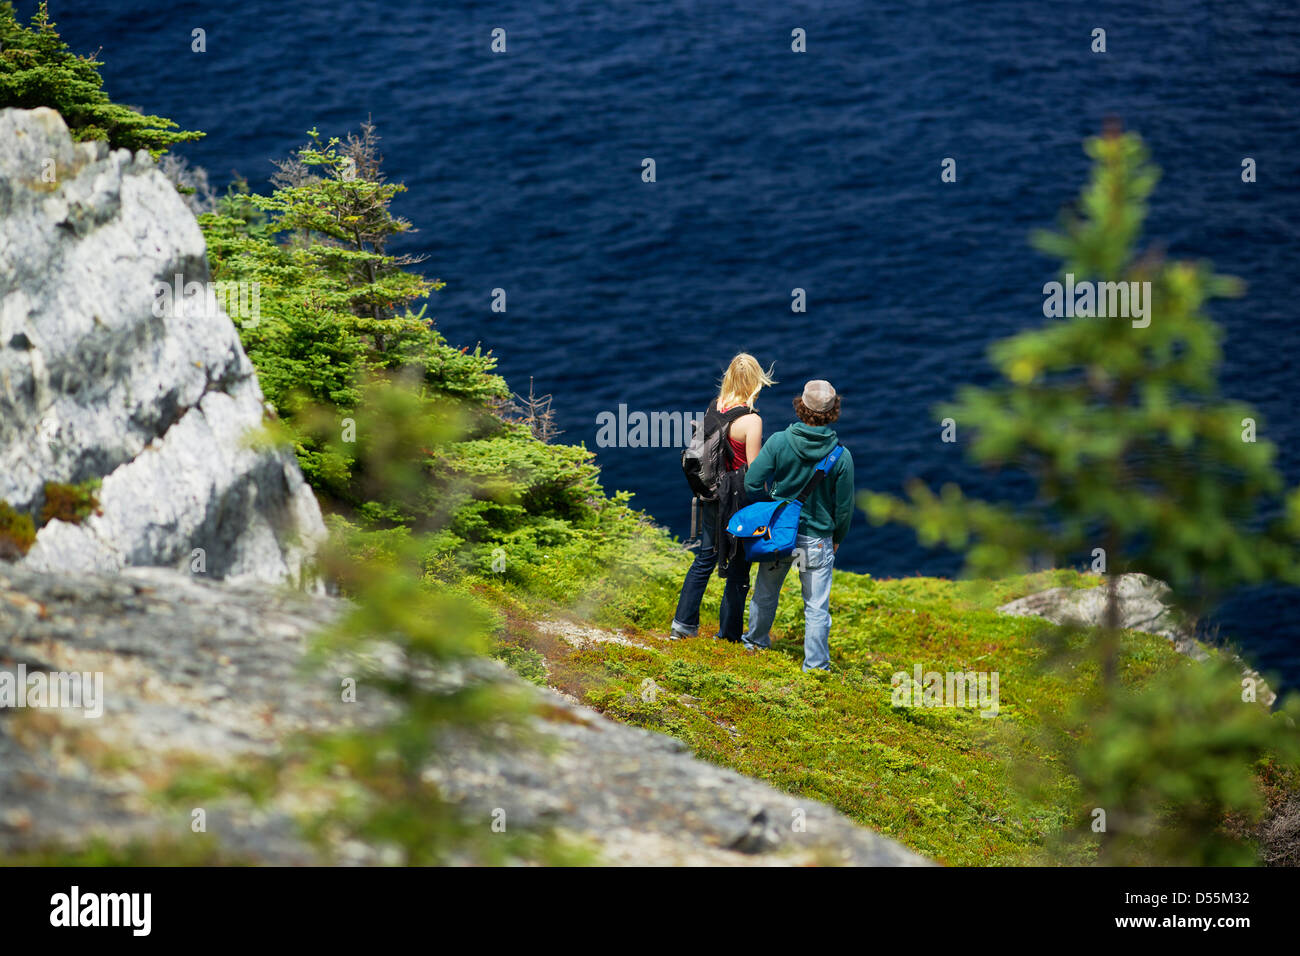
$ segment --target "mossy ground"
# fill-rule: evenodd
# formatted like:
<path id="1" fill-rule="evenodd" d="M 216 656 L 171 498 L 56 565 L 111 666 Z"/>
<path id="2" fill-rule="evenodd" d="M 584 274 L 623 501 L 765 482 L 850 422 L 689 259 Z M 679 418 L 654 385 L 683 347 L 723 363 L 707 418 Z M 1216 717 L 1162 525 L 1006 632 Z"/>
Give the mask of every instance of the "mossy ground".
<path id="1" fill-rule="evenodd" d="M 642 573 L 634 579 L 629 563 L 595 574 L 601 555 L 595 551 L 555 554 L 547 572 L 513 581 L 481 580 L 476 592 L 502 610 L 501 658 L 519 664 L 535 682 L 544 668 L 547 683 L 618 720 L 678 737 L 703 758 L 820 801 L 944 864 L 973 865 L 1088 862 L 1092 848 L 1057 840 L 1063 829 L 1087 814 L 1043 727 L 1097 680 L 1090 668 L 1046 669 L 1043 645 L 1035 636 L 1039 621 L 996 614 L 998 604 L 1054 586 L 1094 587 L 1099 579 L 1071 571 L 1042 572 L 993 582 L 965 582 L 923 577 L 889 580 L 837 570 L 832 590 L 832 674 L 802 673 L 802 607 L 796 574 L 788 577 L 769 652 L 749 653 L 740 645 L 711 639 L 722 585 L 715 577 L 703 607 L 701 637 L 675 642 L 664 638 L 689 557 L 653 532 L 640 535 Z M 919 664 L 927 671 L 998 671 L 1000 704 L 997 719 L 982 718 L 978 709 L 894 707 L 890 678 Z M 1137 682 L 1182 660 L 1162 637 L 1129 632 L 1124 639 L 1123 680 Z M 531 623 L 555 615 L 622 630 L 635 644 L 604 643 L 578 649 Z M 1037 790 L 1023 785 L 1030 772 L 1039 779 Z"/>

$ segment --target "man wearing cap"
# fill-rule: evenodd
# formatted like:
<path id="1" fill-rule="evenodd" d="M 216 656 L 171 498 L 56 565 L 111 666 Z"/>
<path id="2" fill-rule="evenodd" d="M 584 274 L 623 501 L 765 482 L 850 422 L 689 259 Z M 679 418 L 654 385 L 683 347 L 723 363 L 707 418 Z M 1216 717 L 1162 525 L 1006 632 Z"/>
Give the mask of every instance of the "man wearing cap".
<path id="1" fill-rule="evenodd" d="M 770 628 L 774 619 L 781 587 L 793 562 L 799 566 L 805 612 L 804 671 L 829 670 L 830 592 L 834 555 L 849 529 L 854 507 L 854 468 L 851 454 L 846 448 L 823 481 L 815 488 L 802 508 L 795 555 L 759 564 L 750 608 L 748 630 L 743 639 L 747 648 L 764 650 L 770 646 Z M 746 492 L 751 501 L 765 500 L 769 484 L 772 497 L 795 498 L 808 482 L 819 463 L 836 447 L 839 438 L 829 425 L 839 420 L 841 401 L 833 387 L 825 380 L 810 380 L 792 404 L 800 421 L 773 435 L 750 464 L 745 481 Z"/>

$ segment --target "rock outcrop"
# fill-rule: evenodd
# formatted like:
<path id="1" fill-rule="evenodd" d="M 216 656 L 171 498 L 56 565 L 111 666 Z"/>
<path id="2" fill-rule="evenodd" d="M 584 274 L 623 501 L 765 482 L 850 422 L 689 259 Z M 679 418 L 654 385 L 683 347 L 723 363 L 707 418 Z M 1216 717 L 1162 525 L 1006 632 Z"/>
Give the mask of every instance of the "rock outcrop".
<path id="1" fill-rule="evenodd" d="M 21 511 L 39 513 L 46 482 L 76 484 L 100 478 L 100 512 L 77 524 L 55 520 L 41 528 L 23 563 L 35 569 L 69 572 L 113 571 L 127 566 L 200 566 L 213 578 L 280 580 L 300 576 L 312 543 L 325 534 L 319 508 L 290 453 L 249 448 L 246 437 L 263 424 L 266 411 L 260 389 L 233 322 L 211 296 L 203 235 L 175 188 L 145 152 L 111 151 L 102 143 L 74 143 L 56 111 L 0 110 L 0 498 Z M 158 291 L 178 284 L 190 291 L 171 303 Z"/>
<path id="2" fill-rule="evenodd" d="M 1167 637 L 1177 652 L 1198 660 L 1207 658 L 1206 648 L 1195 638 L 1195 622 L 1175 611 L 1170 604 L 1170 587 L 1163 582 L 1142 573 L 1129 573 L 1118 576 L 1117 587 L 1120 627 Z M 1108 597 L 1105 585 L 1083 589 L 1060 587 L 1038 592 L 1010 602 L 998 608 L 999 612 L 1016 616 L 1037 616 L 1059 624 L 1081 627 L 1098 627 L 1104 624 Z M 1258 700 L 1271 707 L 1277 697 L 1257 672 L 1238 659 L 1244 674 L 1258 681 Z"/>
<path id="3" fill-rule="evenodd" d="M 189 818 L 183 811 L 162 811 L 148 799 L 148 781 L 162 779 L 170 762 L 189 753 L 221 761 L 245 753 L 269 753 L 292 731 L 328 729 L 385 717 L 364 692 L 355 704 L 341 702 L 337 669 L 310 676 L 301 667 L 305 639 L 344 606 L 337 599 L 210 582 L 159 568 L 59 580 L 20 567 L 0 567 L 0 670 L 101 672 L 104 676 L 103 715 L 92 719 L 75 710 L 17 711 L 0 717 L 0 856 L 53 844 L 80 847 L 95 836 L 120 844 L 133 837 L 189 839 Z M 816 801 L 784 794 L 762 783 L 693 757 L 677 739 L 615 723 L 548 690 L 532 688 L 541 705 L 534 727 L 543 738 L 523 749 L 450 746 L 430 773 L 468 819 L 489 824 L 498 807 L 513 826 L 547 825 L 579 838 L 612 864 L 795 865 L 809 863 L 853 865 L 925 865 L 923 858 Z M 207 806 L 207 832 L 231 853 L 267 863 L 313 863 L 285 810 Z M 377 862 L 372 849 L 356 845 L 341 849 L 357 863 Z M 488 679 L 520 681 L 494 662 L 482 662 Z"/>
<path id="4" fill-rule="evenodd" d="M 1179 618 L 1168 602 L 1170 592 L 1167 585 L 1145 574 L 1132 573 L 1121 575 L 1116 583 L 1121 627 L 1167 637 L 1179 652 L 1197 659 L 1205 659 L 1206 652 L 1193 636 L 1191 627 Z M 1097 627 L 1104 623 L 1107 603 L 1107 589 L 1104 585 L 1092 588 L 1058 587 L 1035 593 L 1010 602 L 998 608 L 999 612 L 1015 616 L 1037 616 L 1062 624 L 1071 624 L 1082 627 Z"/>

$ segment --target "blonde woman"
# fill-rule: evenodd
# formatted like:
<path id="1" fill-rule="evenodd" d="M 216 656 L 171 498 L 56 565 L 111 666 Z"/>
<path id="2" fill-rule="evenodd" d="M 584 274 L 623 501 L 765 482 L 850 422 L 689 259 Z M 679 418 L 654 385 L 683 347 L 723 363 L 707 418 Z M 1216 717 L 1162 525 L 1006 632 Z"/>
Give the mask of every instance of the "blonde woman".
<path id="1" fill-rule="evenodd" d="M 732 514 L 744 504 L 744 477 L 747 464 L 756 458 L 762 446 L 763 423 L 754 406 L 761 389 L 775 382 L 750 353 L 740 353 L 732 359 L 722 379 L 720 391 L 707 410 L 703 424 L 705 440 L 721 430 L 721 441 L 715 443 L 721 454 L 716 485 L 692 504 L 699 509 L 701 522 L 700 540 L 682 588 L 669 637 L 675 639 L 695 636 L 699 629 L 700 605 L 715 566 L 726 580 L 720 613 L 718 638 L 739 642 L 742 638 L 745 601 L 749 586 L 749 565 L 742 547 L 724 531 Z"/>

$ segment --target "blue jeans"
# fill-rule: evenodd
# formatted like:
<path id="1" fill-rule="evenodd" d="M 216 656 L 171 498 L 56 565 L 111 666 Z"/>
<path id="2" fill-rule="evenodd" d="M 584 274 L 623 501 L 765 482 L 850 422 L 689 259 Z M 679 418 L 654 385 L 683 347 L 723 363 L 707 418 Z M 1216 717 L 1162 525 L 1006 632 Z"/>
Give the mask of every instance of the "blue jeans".
<path id="1" fill-rule="evenodd" d="M 718 562 L 715 540 L 717 529 L 717 507 L 715 503 L 701 502 L 701 539 L 692 564 L 685 577 L 673 623 L 675 633 L 694 636 L 698 631 L 700 620 L 700 606 L 711 576 Z M 745 600 L 749 589 L 749 564 L 742 549 L 731 562 L 725 576 L 725 587 L 721 604 L 718 637 L 738 643 L 742 637 Z"/>
<path id="2" fill-rule="evenodd" d="M 802 553 L 800 576 L 805 615 L 804 659 L 803 671 L 829 670 L 829 634 L 831 623 L 829 604 L 834 556 L 833 540 L 799 534 L 795 545 Z M 766 650 L 770 645 L 770 629 L 774 619 L 783 582 L 795 560 L 792 555 L 759 564 L 750 610 L 749 628 L 743 639 L 747 647 Z"/>

